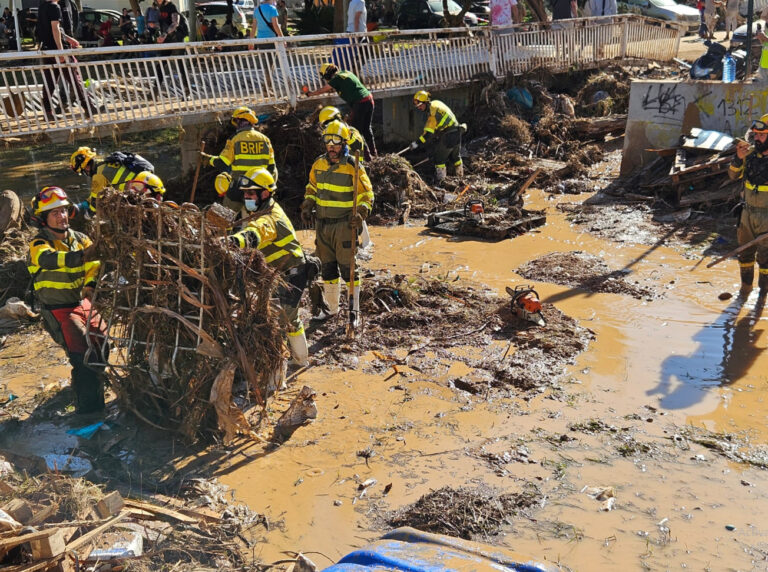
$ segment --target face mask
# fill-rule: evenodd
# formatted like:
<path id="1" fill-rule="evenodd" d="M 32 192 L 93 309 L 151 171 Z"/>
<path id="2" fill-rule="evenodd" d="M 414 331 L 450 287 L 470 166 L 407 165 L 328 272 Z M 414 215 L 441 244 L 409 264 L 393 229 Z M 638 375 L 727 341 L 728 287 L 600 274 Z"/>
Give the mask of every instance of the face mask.
<path id="1" fill-rule="evenodd" d="M 257 201 L 253 199 L 245 199 L 244 202 L 245 207 L 247 211 L 251 212 L 257 210 Z"/>

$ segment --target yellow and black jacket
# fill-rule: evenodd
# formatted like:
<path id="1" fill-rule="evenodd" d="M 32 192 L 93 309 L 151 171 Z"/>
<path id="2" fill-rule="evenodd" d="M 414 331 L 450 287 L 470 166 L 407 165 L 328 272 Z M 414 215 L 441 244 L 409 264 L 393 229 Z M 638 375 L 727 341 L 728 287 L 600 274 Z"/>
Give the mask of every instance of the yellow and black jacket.
<path id="1" fill-rule="evenodd" d="M 92 178 L 91 189 L 91 193 L 88 199 L 90 214 L 96 213 L 96 201 L 99 197 L 105 188 L 110 187 L 120 190 L 124 190 L 125 183 L 136 178 L 138 173 L 132 171 L 120 163 L 100 163 L 97 167 L 95 173 Z"/>
<path id="2" fill-rule="evenodd" d="M 759 154 L 753 149 L 749 153 L 744 160 L 740 160 L 736 157 L 732 162 L 729 169 L 729 175 L 732 180 L 744 179 L 744 202 L 748 208 L 765 209 L 768 213 L 768 156 Z"/>
<path id="3" fill-rule="evenodd" d="M 426 143 L 429 138 L 446 130 L 453 127 L 457 127 L 458 123 L 455 116 L 448 106 L 438 100 L 434 100 L 430 102 L 428 116 L 423 133 L 419 138 L 421 144 Z"/>
<path id="4" fill-rule="evenodd" d="M 350 216 L 353 206 L 354 168 L 354 158 L 347 155 L 343 156 L 338 163 L 333 164 L 328 160 L 327 155 L 321 155 L 314 163 L 310 171 L 309 181 L 306 187 L 305 198 L 316 202 L 316 215 L 318 219 L 338 219 Z M 372 209 L 374 198 L 371 182 L 364 168 L 361 163 L 359 173 L 358 196 L 358 205 L 366 207 L 369 213 Z"/>
<path id="5" fill-rule="evenodd" d="M 255 247 L 261 251 L 269 265 L 283 272 L 304 263 L 304 254 L 291 222 L 278 203 L 273 200 L 272 205 L 262 216 L 248 221 L 243 229 L 232 235 L 237 242 L 240 248 Z"/>
<path id="6" fill-rule="evenodd" d="M 350 152 L 350 155 L 354 156 L 355 151 L 360 151 L 361 162 L 364 155 L 365 140 L 361 133 L 354 127 L 347 125 L 350 133 L 350 138 L 346 141 Z"/>
<path id="7" fill-rule="evenodd" d="M 99 269 L 99 261 L 84 262 L 82 251 L 93 243 L 87 235 L 72 230 L 68 230 L 64 241 L 56 240 L 48 229 L 43 229 L 31 240 L 28 261 L 28 271 L 33 277 L 35 295 L 45 309 L 54 309 L 60 307 L 78 306 L 82 298 L 81 289 L 86 286 L 95 286 Z"/>
<path id="8" fill-rule="evenodd" d="M 251 169 L 261 167 L 266 168 L 277 181 L 277 173 L 273 148 L 268 137 L 257 130 L 249 127 L 239 131 L 230 139 L 226 143 L 220 155 L 212 157 L 209 161 L 210 165 L 223 170 L 231 169 L 233 179 L 237 179 L 236 175 L 243 175 Z"/>

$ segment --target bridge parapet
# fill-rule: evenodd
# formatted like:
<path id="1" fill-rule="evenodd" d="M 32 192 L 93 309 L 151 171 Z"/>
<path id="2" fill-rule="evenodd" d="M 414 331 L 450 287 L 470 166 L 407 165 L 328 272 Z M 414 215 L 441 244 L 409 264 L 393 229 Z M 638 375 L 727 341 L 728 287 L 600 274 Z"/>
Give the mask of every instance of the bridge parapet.
<path id="1" fill-rule="evenodd" d="M 482 72 L 498 78 L 543 66 L 554 72 L 594 66 L 604 61 L 631 57 L 670 61 L 677 53 L 682 30 L 668 23 L 633 15 L 590 18 L 499 28 L 392 31 L 350 35 L 298 36 L 257 41 L 248 40 L 131 46 L 10 54 L 4 54 L 5 64 L 0 73 L 0 139 L 37 137 L 50 140 L 101 134 L 110 130 L 139 131 L 168 125 L 204 121 L 244 104 L 260 109 L 281 104 L 295 105 L 304 85 L 313 91 L 323 84 L 317 70 L 322 62 L 332 61 L 355 72 L 377 96 L 402 94 L 417 89 L 434 89 L 461 86 Z M 85 102 L 74 87 L 83 81 Z M 51 102 L 51 112 L 44 113 L 43 98 Z M 66 64 L 57 60 L 67 55 Z"/>

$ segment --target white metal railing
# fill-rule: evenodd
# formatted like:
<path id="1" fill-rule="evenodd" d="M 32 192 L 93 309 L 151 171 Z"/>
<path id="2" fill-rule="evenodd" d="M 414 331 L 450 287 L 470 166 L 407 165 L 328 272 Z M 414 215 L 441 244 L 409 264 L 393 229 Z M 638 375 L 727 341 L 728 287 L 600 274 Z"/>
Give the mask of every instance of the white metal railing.
<path id="1" fill-rule="evenodd" d="M 500 77 L 542 67 L 556 72 L 629 57 L 668 61 L 676 55 L 682 30 L 668 23 L 633 15 L 590 18 L 499 28 L 397 31 L 349 35 L 297 36 L 266 41 L 236 40 L 165 45 L 144 45 L 43 52 L 3 54 L 4 64 L 0 72 L 0 139 L 57 130 L 87 130 L 102 125 L 136 123 L 135 128 L 145 129 L 158 120 L 223 112 L 244 104 L 259 107 L 280 104 L 295 105 L 304 85 L 313 91 L 322 85 L 318 72 L 319 64 L 333 60 L 343 69 L 352 69 L 377 96 L 406 90 L 459 86 L 481 72 Z M 84 82 L 86 101 L 82 101 L 73 88 L 79 79 Z M 43 113 L 43 96 L 47 95 L 54 113 Z M 58 56 L 69 56 L 67 63 L 59 63 Z M 352 44 L 334 44 L 351 40 Z"/>

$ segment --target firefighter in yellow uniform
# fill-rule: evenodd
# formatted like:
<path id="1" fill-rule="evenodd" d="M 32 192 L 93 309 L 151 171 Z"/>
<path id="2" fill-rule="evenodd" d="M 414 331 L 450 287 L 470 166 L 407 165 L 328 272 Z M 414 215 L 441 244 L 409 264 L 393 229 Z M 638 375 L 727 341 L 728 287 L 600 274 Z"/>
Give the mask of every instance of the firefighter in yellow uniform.
<path id="1" fill-rule="evenodd" d="M 434 143 L 431 154 L 435 165 L 435 179 L 437 183 L 443 182 L 447 174 L 447 164 L 450 163 L 455 168 L 455 175 L 459 177 L 463 176 L 463 165 L 460 154 L 462 132 L 466 130 L 466 125 L 458 123 L 454 114 L 448 106 L 439 100 L 433 100 L 428 91 L 417 91 L 413 98 L 413 103 L 416 108 L 428 114 L 427 120 L 422 134 L 417 141 L 411 142 L 411 150 L 415 149 L 430 142 Z"/>
<path id="2" fill-rule="evenodd" d="M 243 218 L 251 216 L 256 212 L 263 213 L 247 221 L 244 227 L 228 237 L 232 244 L 240 248 L 256 248 L 261 251 L 267 264 L 281 273 L 284 283 L 277 291 L 282 311 L 281 317 L 288 330 L 287 336 L 294 363 L 301 366 L 308 365 L 308 349 L 304 328 L 299 315 L 299 305 L 308 281 L 308 264 L 291 222 L 273 196 L 275 189 L 275 180 L 265 168 L 256 168 L 248 171 L 239 181 L 239 186 L 244 198 Z"/>
<path id="3" fill-rule="evenodd" d="M 79 147 L 70 158 L 70 168 L 79 175 L 84 174 L 91 177 L 91 192 L 89 198 L 74 206 L 74 213 L 82 213 L 87 219 L 95 214 L 97 200 L 105 188 L 111 187 L 121 191 L 125 189 L 127 183 L 136 179 L 139 174 L 143 172 L 153 173 L 154 166 L 139 155 L 117 152 L 107 157 L 105 161 L 97 161 L 97 155 L 94 149 L 86 147 Z M 125 159 L 121 161 L 115 157 L 124 157 Z"/>
<path id="4" fill-rule="evenodd" d="M 276 181 L 277 173 L 273 148 L 268 137 L 257 130 L 258 118 L 249 107 L 239 107 L 233 113 L 231 122 L 236 128 L 236 134 L 227 141 L 224 148 L 218 156 L 211 156 L 209 160 L 210 165 L 224 172 L 216 179 L 216 190 L 223 199 L 224 205 L 239 213 L 243 206 L 243 197 L 238 182 L 238 178 L 255 168 L 265 168 Z"/>
<path id="5" fill-rule="evenodd" d="M 103 384 L 99 373 L 104 367 L 90 363 L 105 363 L 107 351 L 103 349 L 106 326 L 98 313 L 93 310 L 90 302 L 98 276 L 99 263 L 93 260 L 96 249 L 88 236 L 70 229 L 68 215 L 71 205 L 65 192 L 58 187 L 44 187 L 32 200 L 32 221 L 40 230 L 30 243 L 28 269 L 31 275 L 35 295 L 40 305 L 45 327 L 57 343 L 65 348 L 72 367 L 72 387 L 75 393 L 77 413 L 92 413 L 104 408 Z M 88 336 L 93 345 L 100 350 L 88 352 Z"/>
<path id="6" fill-rule="evenodd" d="M 355 152 L 359 151 L 361 157 L 364 157 L 365 161 L 371 161 L 371 156 L 369 150 L 365 144 L 365 139 L 359 131 L 344 121 L 340 110 L 333 106 L 325 106 L 319 113 L 318 121 L 324 129 L 327 125 L 334 121 L 340 121 L 346 126 L 350 134 L 350 138 L 347 142 L 347 146 L 349 150 L 350 155 L 354 156 Z"/>
<path id="7" fill-rule="evenodd" d="M 737 142 L 736 154 L 729 168 L 730 179 L 744 179 L 743 198 L 744 207 L 740 215 L 737 238 L 740 245 L 747 243 L 761 234 L 768 232 L 768 113 L 752 123 L 751 131 L 754 137 L 754 145 L 750 146 L 746 141 Z M 761 295 L 768 293 L 768 240 L 764 240 L 738 254 L 742 286 L 746 290 L 751 289 L 754 281 L 754 264 L 756 258 L 759 268 L 758 283 Z"/>
<path id="8" fill-rule="evenodd" d="M 312 164 L 301 210 L 302 222 L 308 225 L 316 220 L 316 255 L 320 258 L 324 296 L 329 309 L 314 318 L 324 320 L 339 313 L 340 279 L 348 280 L 350 276 L 353 244 L 364 221 L 372 209 L 374 198 L 371 182 L 363 166 L 359 166 L 357 215 L 352 217 L 355 165 L 354 158 L 349 155 L 347 143 L 350 137 L 349 131 L 343 123 L 334 121 L 327 126 L 322 137 L 327 151 Z M 351 305 L 356 327 L 359 322 L 359 303 L 360 281 L 357 267 L 354 278 L 355 290 Z"/>

